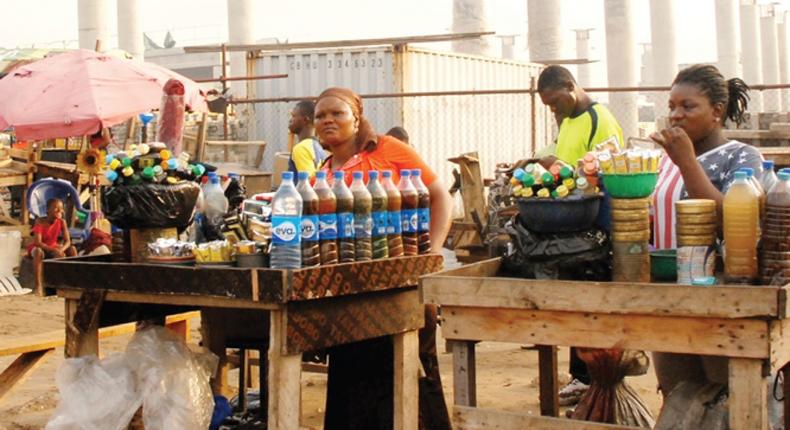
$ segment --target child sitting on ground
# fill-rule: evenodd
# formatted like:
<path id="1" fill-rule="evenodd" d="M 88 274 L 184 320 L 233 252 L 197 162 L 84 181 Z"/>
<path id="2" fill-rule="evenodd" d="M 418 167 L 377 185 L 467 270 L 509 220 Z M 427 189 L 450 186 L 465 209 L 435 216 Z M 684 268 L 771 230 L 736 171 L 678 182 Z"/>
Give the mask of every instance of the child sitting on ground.
<path id="1" fill-rule="evenodd" d="M 66 223 L 63 219 L 64 211 L 64 206 L 62 201 L 58 199 L 51 199 L 47 201 L 47 216 L 44 218 L 39 218 L 32 229 L 35 239 L 33 243 L 28 246 L 28 255 L 32 257 L 35 276 L 35 288 L 37 292 L 41 292 L 43 287 L 42 271 L 44 258 L 57 258 L 77 255 L 76 249 L 72 246 L 68 229 Z M 59 243 L 58 241 L 59 237 L 63 240 Z"/>

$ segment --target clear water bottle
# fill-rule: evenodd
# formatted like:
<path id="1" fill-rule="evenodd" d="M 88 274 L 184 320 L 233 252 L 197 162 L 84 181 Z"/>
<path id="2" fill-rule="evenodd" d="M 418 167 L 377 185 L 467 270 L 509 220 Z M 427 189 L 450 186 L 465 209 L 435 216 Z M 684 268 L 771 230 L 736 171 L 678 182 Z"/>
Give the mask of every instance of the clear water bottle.
<path id="1" fill-rule="evenodd" d="M 221 225 L 228 210 L 228 201 L 220 184 L 220 179 L 218 175 L 211 173 L 208 182 L 205 186 L 204 191 L 204 213 L 207 220 L 213 225 Z"/>
<path id="2" fill-rule="evenodd" d="M 418 250 L 419 254 L 425 254 L 430 253 L 431 249 L 430 228 L 430 208 L 431 204 L 430 193 L 427 187 L 423 182 L 421 178 L 421 169 L 411 169 L 411 180 L 418 194 Z"/>
<path id="3" fill-rule="evenodd" d="M 272 246 L 270 258 L 270 264 L 272 268 L 283 269 L 295 269 L 301 267 L 301 227 L 302 199 L 293 182 L 293 172 L 283 172 L 281 182 L 272 202 Z"/>
<path id="4" fill-rule="evenodd" d="M 353 195 L 354 229 L 355 257 L 355 261 L 368 261 L 372 259 L 372 232 L 373 228 L 372 211 L 372 198 L 370 193 L 364 183 L 363 178 L 363 172 L 357 171 L 352 174 L 353 181 L 350 189 Z"/>
<path id="5" fill-rule="evenodd" d="M 767 160 L 762 162 L 763 171 L 761 175 L 760 180 L 762 186 L 765 193 L 768 194 L 776 183 L 778 182 L 778 178 L 774 170 L 774 162 L 770 160 Z"/>

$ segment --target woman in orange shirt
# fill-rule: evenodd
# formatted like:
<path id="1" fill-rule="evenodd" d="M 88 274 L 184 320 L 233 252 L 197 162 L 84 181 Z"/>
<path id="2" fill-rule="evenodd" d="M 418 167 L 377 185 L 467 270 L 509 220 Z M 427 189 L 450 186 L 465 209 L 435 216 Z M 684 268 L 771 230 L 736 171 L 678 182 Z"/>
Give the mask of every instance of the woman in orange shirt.
<path id="1" fill-rule="evenodd" d="M 422 178 L 431 193 L 431 220 L 430 233 L 433 252 L 440 252 L 450 227 L 451 221 L 452 200 L 446 187 L 431 168 L 426 165 L 413 148 L 390 136 L 378 136 L 364 116 L 361 98 L 349 88 L 329 88 L 320 95 L 315 106 L 315 130 L 320 142 L 333 153 L 324 163 L 322 169 L 328 171 L 341 170 L 345 172 L 379 170 L 391 170 L 397 184 L 400 169 L 422 169 Z M 391 428 L 393 399 L 392 370 L 392 345 L 388 336 L 330 349 L 329 374 L 325 429 L 368 429 Z M 420 357 L 427 377 L 420 385 L 420 416 L 422 427 L 441 430 L 450 428 L 449 419 L 443 397 L 436 356 L 436 307 L 426 306 L 426 325 L 420 332 Z M 346 175 L 348 181 L 352 175 Z"/>

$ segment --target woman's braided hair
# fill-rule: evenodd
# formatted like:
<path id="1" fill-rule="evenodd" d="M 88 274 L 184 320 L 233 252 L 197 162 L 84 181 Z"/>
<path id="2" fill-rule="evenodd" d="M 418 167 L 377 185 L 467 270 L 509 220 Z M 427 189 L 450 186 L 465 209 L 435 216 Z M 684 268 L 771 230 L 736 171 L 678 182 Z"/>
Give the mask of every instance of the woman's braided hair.
<path id="1" fill-rule="evenodd" d="M 734 78 L 726 80 L 715 66 L 698 64 L 689 67 L 679 72 L 672 85 L 681 84 L 695 85 L 710 101 L 712 105 L 722 103 L 727 108 L 724 120 L 729 119 L 738 124 L 745 122 L 745 115 L 749 99 L 748 93 L 749 89 L 748 85 L 740 78 Z"/>

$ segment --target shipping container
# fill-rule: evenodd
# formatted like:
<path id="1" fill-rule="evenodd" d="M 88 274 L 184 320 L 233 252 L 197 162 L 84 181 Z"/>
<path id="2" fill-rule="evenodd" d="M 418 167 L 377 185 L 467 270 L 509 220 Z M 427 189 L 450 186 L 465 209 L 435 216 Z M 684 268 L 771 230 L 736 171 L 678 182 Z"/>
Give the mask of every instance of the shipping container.
<path id="1" fill-rule="evenodd" d="M 256 60 L 254 73 L 258 75 L 288 73 L 288 78 L 256 81 L 254 98 L 315 97 L 328 87 L 337 86 L 349 87 L 361 95 L 425 92 L 518 89 L 529 89 L 533 78 L 537 79 L 541 66 L 537 64 L 443 52 L 408 46 L 384 46 L 380 47 L 329 49 L 305 51 L 265 52 Z M 477 151 L 481 158 L 483 177 L 492 177 L 496 162 L 510 162 L 529 156 L 532 151 L 532 99 L 528 93 L 513 94 L 403 97 L 375 97 L 363 99 L 364 113 L 379 133 L 384 133 L 393 126 L 402 126 L 409 132 L 411 143 L 445 181 L 451 181 L 453 165 L 446 159 L 466 152 Z M 287 150 L 287 127 L 289 112 L 296 102 L 268 102 L 255 104 L 251 133 L 258 139 L 267 140 L 268 146 L 263 168 L 271 169 L 274 152 Z M 535 95 L 536 142 L 546 142 L 551 133 L 550 113 Z"/>

